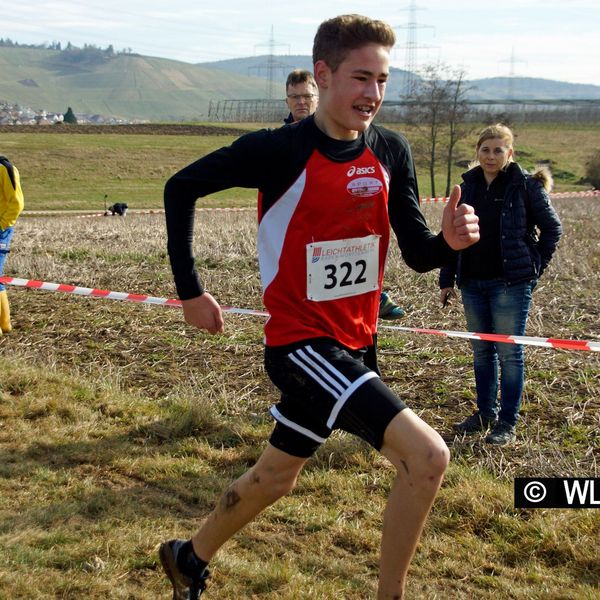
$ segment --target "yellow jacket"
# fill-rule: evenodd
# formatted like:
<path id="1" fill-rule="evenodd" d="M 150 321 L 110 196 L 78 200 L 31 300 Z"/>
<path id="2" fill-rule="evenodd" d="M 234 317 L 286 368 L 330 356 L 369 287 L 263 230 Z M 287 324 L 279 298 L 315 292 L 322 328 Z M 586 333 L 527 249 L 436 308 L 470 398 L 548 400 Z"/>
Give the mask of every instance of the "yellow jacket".
<path id="1" fill-rule="evenodd" d="M 19 215 L 24 207 L 24 198 L 20 183 L 20 179 L 18 171 L 5 157 L 0 156 L 0 229 L 3 230 L 14 225 Z"/>

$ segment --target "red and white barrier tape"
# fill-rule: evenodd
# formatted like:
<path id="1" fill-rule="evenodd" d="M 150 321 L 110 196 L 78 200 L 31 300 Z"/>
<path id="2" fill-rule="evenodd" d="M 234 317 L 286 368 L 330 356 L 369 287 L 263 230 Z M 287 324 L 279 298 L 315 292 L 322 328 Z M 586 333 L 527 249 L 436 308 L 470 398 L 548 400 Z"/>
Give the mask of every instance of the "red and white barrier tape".
<path id="1" fill-rule="evenodd" d="M 561 198 L 562 197 L 595 197 L 600 196 L 600 190 L 586 190 L 588 191 L 572 192 L 554 192 L 550 193 L 551 197 Z"/>
<path id="2" fill-rule="evenodd" d="M 178 299 L 170 299 L 137 294 L 76 286 L 68 284 L 63 284 L 1 276 L 0 282 L 6 285 L 10 285 L 48 291 L 60 292 L 97 298 L 102 298 L 174 307 L 181 307 L 183 303 Z M 240 314 L 250 314 L 258 316 L 268 316 L 268 313 L 260 311 L 224 306 L 222 306 L 222 311 Z"/>
<path id="3" fill-rule="evenodd" d="M 552 192 L 549 194 L 551 198 L 582 197 L 595 197 L 600 196 L 600 190 L 587 190 L 589 191 L 569 192 Z M 450 197 L 425 197 L 420 199 L 420 203 L 447 203 Z"/>
<path id="4" fill-rule="evenodd" d="M 21 287 L 66 293 L 97 298 L 102 298 L 149 304 L 160 305 L 172 307 L 181 307 L 183 303 L 178 299 L 170 299 L 130 293 L 124 292 L 120 292 L 55 283 L 2 276 L 0 276 L 0 283 Z M 268 312 L 225 306 L 220 307 L 225 312 L 240 314 L 248 314 L 258 316 L 268 316 Z"/>
<path id="5" fill-rule="evenodd" d="M 419 200 L 421 204 L 428 203 L 446 203 L 449 201 L 449 197 L 424 197 L 419 199 Z"/>
<path id="6" fill-rule="evenodd" d="M 554 192 L 550 193 L 550 198 L 583 197 L 596 197 L 600 196 L 600 190 L 588 190 L 590 191 L 566 192 Z M 199 207 L 195 210 L 202 212 L 238 212 L 255 211 L 256 207 Z M 449 197 L 424 197 L 420 199 L 420 203 L 448 203 Z M 29 215 L 50 215 L 69 214 L 58 211 L 42 211 L 28 210 L 23 213 Z M 133 209 L 129 214 L 163 214 L 165 209 L 157 209 L 141 210 Z M 90 214 L 85 214 L 75 215 L 75 218 L 87 218 L 107 216 L 119 216 L 117 215 L 107 215 L 104 213 L 94 213 Z"/>
<path id="7" fill-rule="evenodd" d="M 256 207 L 200 207 L 195 210 L 202 212 L 237 212 L 256 211 Z M 46 210 L 34 211 L 36 210 L 26 210 L 23 214 L 28 215 L 51 216 L 58 216 L 60 215 L 71 216 L 73 211 L 66 212 Z M 75 214 L 73 218 L 84 218 L 109 217 L 117 217 L 121 215 L 108 214 L 103 212 L 100 213 Z M 131 214 L 164 214 L 164 209 L 153 209 L 143 210 L 134 209 L 128 212 Z"/>
<path id="8" fill-rule="evenodd" d="M 571 340 L 523 336 L 512 336 L 499 334 L 477 333 L 386 325 L 380 325 L 380 329 L 392 330 L 476 340 L 528 345 L 570 350 L 600 351 L 600 342 L 584 340 Z M 98 298 L 103 298 L 174 307 L 182 307 L 181 301 L 177 299 L 170 299 L 151 296 L 83 287 L 10 277 L 0 277 L 0 282 L 7 285 L 67 293 Z M 265 317 L 269 316 L 267 312 L 251 309 L 246 309 L 228 306 L 220 306 L 224 313 L 242 314 Z"/>
<path id="9" fill-rule="evenodd" d="M 0 280 L 2 284 L 50 291 L 61 292 L 78 295 L 129 301 L 143 303 L 180 307 L 181 303 L 180 300 L 172 299 L 158 298 L 149 296 L 82 287 L 65 284 L 52 283 L 48 282 L 2 276 Z"/>
<path id="10" fill-rule="evenodd" d="M 384 325 L 379 327 L 385 329 L 437 335 L 445 337 L 454 337 L 466 339 L 527 345 L 574 350 L 600 351 L 600 342 L 589 341 L 585 340 L 571 340 L 551 338 L 546 338 L 526 336 L 518 336 L 498 334 L 465 332 L 446 330 L 440 330 L 421 328 L 411 328 L 399 326 Z"/>

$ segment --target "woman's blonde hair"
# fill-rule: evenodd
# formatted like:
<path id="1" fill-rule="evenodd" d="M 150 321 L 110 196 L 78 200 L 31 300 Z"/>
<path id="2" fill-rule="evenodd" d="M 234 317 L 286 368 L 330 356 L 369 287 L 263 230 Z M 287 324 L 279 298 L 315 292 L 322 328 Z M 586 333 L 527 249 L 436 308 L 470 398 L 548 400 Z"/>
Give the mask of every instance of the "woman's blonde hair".
<path id="1" fill-rule="evenodd" d="M 476 159 L 469 164 L 469 168 L 479 165 L 479 161 L 477 158 L 477 154 L 482 144 L 489 139 L 502 139 L 508 148 L 513 149 L 514 137 L 513 133 L 509 127 L 501 123 L 495 124 L 487 127 L 480 132 L 476 146 Z M 513 154 L 509 158 L 505 167 L 511 162 L 513 162 Z"/>

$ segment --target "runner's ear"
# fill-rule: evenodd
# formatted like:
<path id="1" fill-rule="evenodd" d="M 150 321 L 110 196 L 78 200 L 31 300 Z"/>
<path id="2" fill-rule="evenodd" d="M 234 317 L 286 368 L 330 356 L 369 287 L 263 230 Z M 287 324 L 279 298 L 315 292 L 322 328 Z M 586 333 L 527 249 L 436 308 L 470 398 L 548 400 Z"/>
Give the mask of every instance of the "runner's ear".
<path id="1" fill-rule="evenodd" d="M 315 63 L 314 68 L 314 74 L 315 80 L 319 89 L 326 89 L 329 87 L 332 73 L 330 68 L 324 60 L 320 60 Z"/>

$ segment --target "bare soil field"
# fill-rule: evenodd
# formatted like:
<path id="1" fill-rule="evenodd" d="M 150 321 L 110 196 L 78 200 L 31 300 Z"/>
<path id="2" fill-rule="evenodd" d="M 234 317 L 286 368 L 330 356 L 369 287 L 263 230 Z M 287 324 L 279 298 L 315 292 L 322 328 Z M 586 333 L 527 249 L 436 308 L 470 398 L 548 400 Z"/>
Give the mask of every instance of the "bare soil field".
<path id="1" fill-rule="evenodd" d="M 200 125 L 143 123 L 143 124 L 103 125 L 77 124 L 64 124 L 48 126 L 20 126 L 0 125 L 0 135 L 8 133 L 79 134 L 94 134 L 153 135 L 213 136 L 238 136 L 248 132 L 248 130 L 233 126 L 231 127 L 214 125 Z"/>

